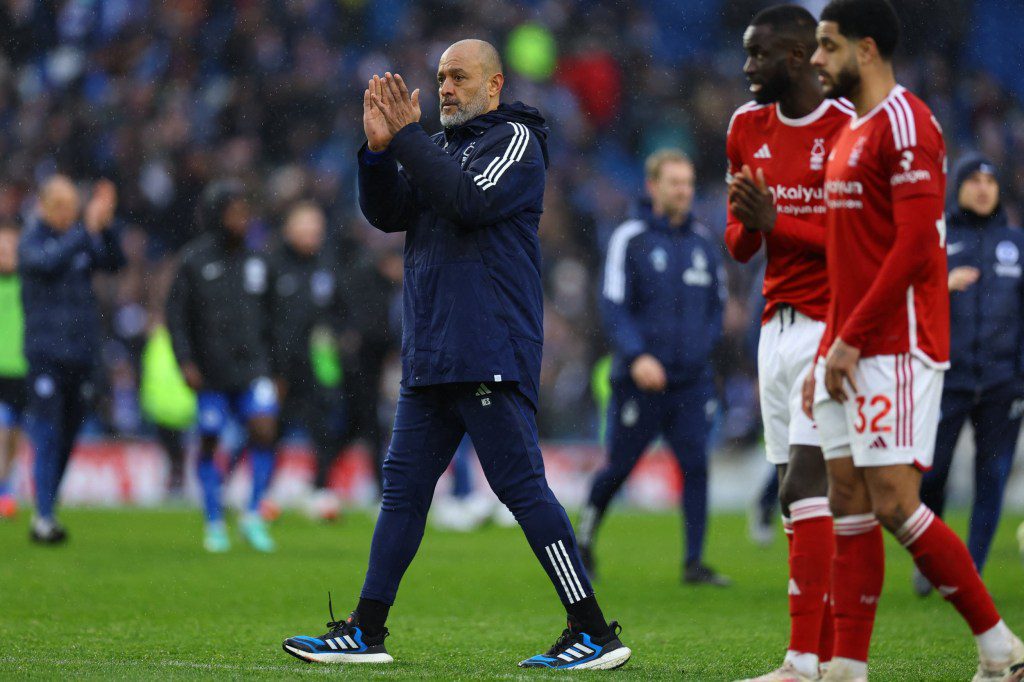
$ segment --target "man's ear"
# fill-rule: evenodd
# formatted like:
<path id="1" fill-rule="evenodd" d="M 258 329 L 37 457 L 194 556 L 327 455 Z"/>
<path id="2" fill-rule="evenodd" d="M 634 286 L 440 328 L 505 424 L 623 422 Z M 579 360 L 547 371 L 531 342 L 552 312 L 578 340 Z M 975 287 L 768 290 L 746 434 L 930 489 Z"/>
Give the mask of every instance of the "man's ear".
<path id="1" fill-rule="evenodd" d="M 499 72 L 491 76 L 488 83 L 488 93 L 490 97 L 497 97 L 500 93 L 503 87 L 504 82 L 504 78 L 503 74 Z"/>
<path id="2" fill-rule="evenodd" d="M 878 50 L 875 40 L 871 37 L 864 37 L 857 41 L 856 51 L 858 62 L 862 65 L 878 60 L 880 56 Z"/>

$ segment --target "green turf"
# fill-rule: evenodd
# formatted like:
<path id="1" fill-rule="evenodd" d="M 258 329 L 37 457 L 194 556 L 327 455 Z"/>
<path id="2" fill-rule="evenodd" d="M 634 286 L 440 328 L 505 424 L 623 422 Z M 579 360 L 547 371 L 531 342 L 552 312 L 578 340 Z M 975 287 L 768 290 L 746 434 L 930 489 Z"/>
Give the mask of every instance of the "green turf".
<path id="1" fill-rule="evenodd" d="M 201 551 L 197 511 L 96 511 L 70 510 L 63 516 L 73 538 L 65 548 L 42 548 L 27 544 L 25 522 L 0 524 L 0 676 L 137 678 L 334 676 L 408 678 L 531 678 L 555 673 L 519 674 L 515 662 L 549 647 L 562 628 L 562 616 L 552 590 L 517 529 L 490 529 L 469 536 L 429 530 L 392 613 L 389 647 L 397 663 L 372 670 L 306 665 L 282 653 L 279 642 L 289 634 L 321 634 L 326 617 L 326 592 L 332 589 L 338 614 L 351 608 L 361 583 L 372 524 L 370 517 L 354 515 L 333 526 L 317 526 L 297 516 L 285 516 L 274 528 L 281 548 L 275 556 L 260 556 L 238 542 L 229 555 L 211 556 Z M 713 518 L 708 561 L 736 580 L 732 589 L 683 587 L 678 582 L 679 532 L 675 516 L 614 513 L 601 531 L 599 594 L 607 615 L 624 623 L 623 640 L 635 650 L 634 659 L 615 676 L 628 678 L 726 680 L 763 672 L 778 663 L 787 638 L 784 541 L 766 550 L 749 545 L 740 516 Z M 909 558 L 890 541 L 887 584 L 878 619 L 872 664 L 873 680 L 969 680 L 976 662 L 969 632 L 949 606 L 935 597 L 920 601 L 909 592 Z M 1006 518 L 996 540 L 986 578 L 1010 626 L 1024 630 L 1024 575 L 1012 533 L 1021 518 Z"/>

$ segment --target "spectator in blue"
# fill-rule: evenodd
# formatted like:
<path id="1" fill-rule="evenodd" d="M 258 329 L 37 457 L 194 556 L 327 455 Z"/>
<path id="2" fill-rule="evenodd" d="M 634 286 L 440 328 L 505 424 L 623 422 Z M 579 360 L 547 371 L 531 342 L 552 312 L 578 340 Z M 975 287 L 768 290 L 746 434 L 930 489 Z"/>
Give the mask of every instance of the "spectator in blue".
<path id="1" fill-rule="evenodd" d="M 683 513 L 685 521 L 686 551 L 683 580 L 688 583 L 726 585 L 730 582 L 702 562 L 707 515 L 707 440 L 717 406 L 710 356 L 722 333 L 724 286 L 719 270 L 718 246 L 691 214 L 696 174 L 690 160 L 679 150 L 660 150 L 646 160 L 647 195 L 638 218 L 626 221 L 613 232 L 607 249 L 601 302 L 604 326 L 613 348 L 612 395 L 608 416 L 608 463 L 596 476 L 580 521 L 578 539 L 588 572 L 594 569 L 593 547 L 596 530 L 615 493 L 619 490 L 648 446 L 658 435 L 664 435 L 676 456 L 684 476 Z"/>
<path id="2" fill-rule="evenodd" d="M 1014 455 L 1024 407 L 1024 276 L 1024 232 L 1009 225 L 1000 201 L 1000 189 L 995 165 L 980 155 L 968 155 L 955 167 L 951 201 L 947 211 L 947 238 L 951 323 L 951 369 L 946 372 L 933 469 L 923 476 L 921 500 L 938 515 L 943 513 L 947 480 L 957 439 L 968 417 L 975 431 L 975 491 L 967 545 L 978 570 L 982 571 L 1000 517 L 1004 491 Z M 923 597 L 933 588 L 920 573 L 914 573 L 914 589 Z"/>
<path id="3" fill-rule="evenodd" d="M 46 181 L 40 190 L 38 213 L 23 234 L 18 252 L 25 326 L 25 352 L 28 363 L 27 384 L 29 388 L 26 429 L 35 448 L 35 478 L 36 514 L 31 523 L 30 539 L 41 544 L 57 544 L 67 539 L 65 529 L 56 521 L 55 508 L 59 488 L 79 429 L 83 425 L 93 390 L 91 379 L 98 359 L 101 336 L 100 315 L 91 279 L 95 270 L 117 271 L 125 262 L 114 227 L 117 192 L 111 181 L 98 181 L 80 221 L 80 192 L 69 178 L 57 174 Z"/>

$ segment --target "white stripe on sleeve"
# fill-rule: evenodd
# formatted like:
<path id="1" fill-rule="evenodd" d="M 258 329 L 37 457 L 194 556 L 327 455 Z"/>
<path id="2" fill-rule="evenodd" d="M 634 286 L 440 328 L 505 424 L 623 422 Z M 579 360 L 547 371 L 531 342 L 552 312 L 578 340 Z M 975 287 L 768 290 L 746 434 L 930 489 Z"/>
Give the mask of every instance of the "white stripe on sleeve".
<path id="1" fill-rule="evenodd" d="M 603 295 L 612 302 L 621 304 L 625 301 L 626 275 L 625 271 L 627 248 L 631 239 L 645 230 L 644 222 L 637 220 L 631 220 L 620 225 L 613 233 L 610 239 L 606 256 Z"/>
<path id="2" fill-rule="evenodd" d="M 528 145 L 530 136 L 529 129 L 522 123 L 508 122 L 513 128 L 514 132 L 508 146 L 502 156 L 493 160 L 481 174 L 475 176 L 474 180 L 478 186 L 485 190 L 495 186 L 500 178 L 510 166 L 521 160 Z"/>

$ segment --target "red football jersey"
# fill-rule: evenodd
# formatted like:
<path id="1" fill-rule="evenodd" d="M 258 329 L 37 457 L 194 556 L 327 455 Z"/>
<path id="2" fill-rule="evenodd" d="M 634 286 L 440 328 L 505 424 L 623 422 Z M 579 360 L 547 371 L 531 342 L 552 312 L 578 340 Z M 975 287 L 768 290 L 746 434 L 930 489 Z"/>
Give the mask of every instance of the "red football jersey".
<path id="1" fill-rule="evenodd" d="M 861 350 L 862 357 L 911 353 L 936 367 L 949 366 L 949 313 L 943 204 L 946 178 L 946 154 L 941 129 L 926 104 L 900 86 L 895 87 L 885 100 L 866 115 L 851 122 L 840 134 L 826 167 L 827 243 L 829 285 L 832 295 L 821 351 L 825 354 L 837 336 Z"/>
<path id="2" fill-rule="evenodd" d="M 776 227 L 766 238 L 761 232 L 749 232 L 729 209 L 725 237 L 726 245 L 734 258 L 741 262 L 749 261 L 765 242 L 767 260 L 763 290 L 766 302 L 762 320 L 768 321 L 780 304 L 789 304 L 811 319 L 825 320 L 829 298 L 824 252 L 825 242 L 824 216 L 825 212 L 823 185 L 825 163 L 838 134 L 851 120 L 854 111 L 844 101 L 826 100 L 815 111 L 799 119 L 789 119 L 780 112 L 775 104 L 761 105 L 751 102 L 739 108 L 732 117 L 727 135 L 728 181 L 747 164 L 755 175 L 761 168 L 775 199 L 777 214 Z"/>

